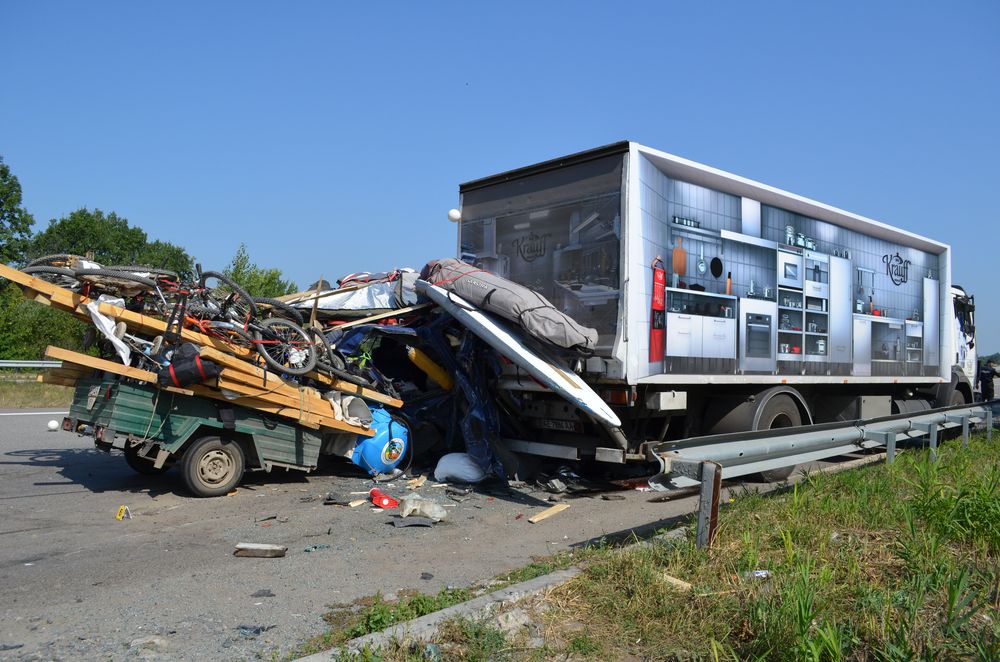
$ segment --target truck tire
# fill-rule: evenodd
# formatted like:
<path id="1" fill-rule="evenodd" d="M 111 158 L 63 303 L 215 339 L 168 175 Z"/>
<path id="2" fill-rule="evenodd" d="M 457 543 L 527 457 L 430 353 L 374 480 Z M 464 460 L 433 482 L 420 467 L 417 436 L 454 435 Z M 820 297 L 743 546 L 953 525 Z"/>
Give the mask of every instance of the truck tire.
<path id="1" fill-rule="evenodd" d="M 233 441 L 224 441 L 216 436 L 206 436 L 195 440 L 184 453 L 182 461 L 182 472 L 185 483 L 191 492 L 197 497 L 208 497 L 225 495 L 238 485 L 243 476 L 245 467 L 245 456 L 239 444 Z"/>
<path id="2" fill-rule="evenodd" d="M 801 415 L 797 406 L 790 396 L 783 394 L 779 394 L 769 399 L 761 411 L 757 427 L 758 430 L 768 430 L 801 426 Z M 761 480 L 767 482 L 777 482 L 785 480 L 792 474 L 797 466 L 793 465 L 786 467 L 764 471 L 758 474 Z"/>
<path id="3" fill-rule="evenodd" d="M 159 475 L 164 473 L 171 467 L 167 464 L 158 469 L 154 465 L 153 461 L 140 456 L 139 452 L 142 447 L 141 444 L 132 446 L 127 443 L 123 451 L 126 462 L 130 468 L 142 475 Z"/>

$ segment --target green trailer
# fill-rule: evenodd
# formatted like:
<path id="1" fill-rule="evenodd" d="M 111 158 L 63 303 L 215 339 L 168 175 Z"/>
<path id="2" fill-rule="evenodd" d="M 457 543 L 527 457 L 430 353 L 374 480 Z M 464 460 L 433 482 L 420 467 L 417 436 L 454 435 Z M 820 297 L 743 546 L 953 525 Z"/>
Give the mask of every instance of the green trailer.
<path id="1" fill-rule="evenodd" d="M 178 464 L 187 487 L 197 496 L 219 496 L 230 492 L 241 480 L 246 471 L 271 471 L 274 467 L 307 471 L 316 469 L 320 455 L 354 443 L 356 435 L 315 430 L 237 404 L 164 391 L 152 386 L 107 378 L 84 378 L 77 381 L 69 415 L 63 420 L 63 430 L 91 433 L 98 448 L 107 451 L 121 449 L 129 466 L 140 474 L 153 475 L 164 472 L 174 464 Z"/>

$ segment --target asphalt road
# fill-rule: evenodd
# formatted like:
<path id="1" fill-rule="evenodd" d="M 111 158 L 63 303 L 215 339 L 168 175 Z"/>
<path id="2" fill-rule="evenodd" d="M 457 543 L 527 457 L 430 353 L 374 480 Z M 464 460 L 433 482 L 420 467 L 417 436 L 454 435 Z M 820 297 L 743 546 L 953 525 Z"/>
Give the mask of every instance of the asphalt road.
<path id="1" fill-rule="evenodd" d="M 367 490 L 370 484 L 349 465 L 307 476 L 297 472 L 253 475 L 234 497 L 191 499 L 174 471 L 153 479 L 132 473 L 119 453 L 109 455 L 95 449 L 90 439 L 67 432 L 46 432 L 45 423 L 61 415 L 0 412 L 0 592 L 4 596 L 0 624 L 0 659 L 133 659 L 138 655 L 168 659 L 234 660 L 287 651 L 326 628 L 321 617 L 329 604 L 344 603 L 379 592 L 389 596 L 403 589 L 434 591 L 447 586 L 468 586 L 529 563 L 533 559 L 636 527 L 663 525 L 695 507 L 693 498 L 666 503 L 649 502 L 654 495 L 633 490 L 620 492 L 626 500 L 570 499 L 571 509 L 533 526 L 526 518 L 548 506 L 546 493 L 477 494 L 460 504 L 444 498 L 443 490 L 425 485 L 419 491 L 449 506 L 449 520 L 432 528 L 392 527 L 393 511 L 325 506 L 306 497 Z M 278 543 L 290 548 L 285 559 L 234 558 L 234 544 L 241 542 Z M 130 642 L 152 635 L 161 637 L 160 645 L 145 650 L 129 649 Z M 273 627 L 251 639 L 238 632 L 241 625 Z M 114 515 L 120 505 L 128 505 L 134 519 L 117 522 Z M 303 549 L 319 543 L 331 548 L 307 553 Z M 406 491 L 401 483 L 386 491 L 400 496 Z"/>

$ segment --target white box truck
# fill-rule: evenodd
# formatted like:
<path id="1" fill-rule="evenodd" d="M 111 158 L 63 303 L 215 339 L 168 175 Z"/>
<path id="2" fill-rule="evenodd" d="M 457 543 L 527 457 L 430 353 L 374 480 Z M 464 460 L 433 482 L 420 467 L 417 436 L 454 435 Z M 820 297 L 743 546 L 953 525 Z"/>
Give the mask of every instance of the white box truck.
<path id="1" fill-rule="evenodd" d="M 515 452 L 612 462 L 650 460 L 650 446 L 671 439 L 860 419 L 973 401 L 976 365 L 974 299 L 951 282 L 951 248 L 946 244 L 838 208 L 632 142 L 626 141 L 461 184 L 458 247 L 461 259 L 539 291 L 579 322 L 598 329 L 600 340 L 595 355 L 577 360 L 576 370 L 616 408 L 624 435 L 611 435 L 510 366 L 501 383 L 510 408 L 516 408 L 523 428 L 508 443 Z"/>

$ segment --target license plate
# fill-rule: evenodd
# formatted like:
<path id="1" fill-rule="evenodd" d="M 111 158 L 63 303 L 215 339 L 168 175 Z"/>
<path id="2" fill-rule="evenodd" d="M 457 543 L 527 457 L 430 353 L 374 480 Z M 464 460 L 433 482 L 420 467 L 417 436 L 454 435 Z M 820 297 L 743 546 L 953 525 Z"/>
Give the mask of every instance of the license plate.
<path id="1" fill-rule="evenodd" d="M 582 432 L 582 426 L 578 422 L 549 419 L 542 419 L 538 422 L 539 428 L 556 431 L 573 432 Z"/>

